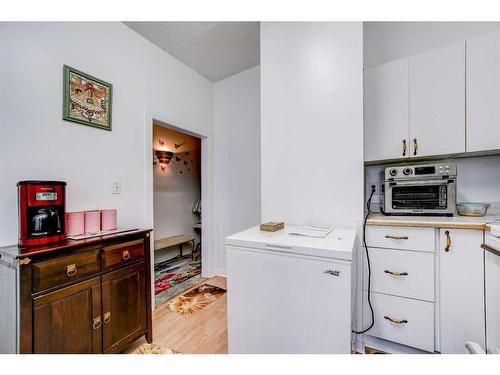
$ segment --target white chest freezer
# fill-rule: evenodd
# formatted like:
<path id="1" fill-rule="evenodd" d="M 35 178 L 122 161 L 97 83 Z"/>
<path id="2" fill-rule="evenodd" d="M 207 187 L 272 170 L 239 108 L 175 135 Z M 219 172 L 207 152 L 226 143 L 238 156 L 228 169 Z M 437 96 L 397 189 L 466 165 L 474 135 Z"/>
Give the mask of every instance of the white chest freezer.
<path id="1" fill-rule="evenodd" d="M 226 238 L 227 258 L 228 320 L 228 339 L 229 353 L 351 353 L 351 264 L 355 235 L 355 230 L 333 230 L 324 238 L 313 238 L 289 235 L 296 227 L 286 225 L 284 230 L 272 233 L 261 232 L 257 226 Z"/>

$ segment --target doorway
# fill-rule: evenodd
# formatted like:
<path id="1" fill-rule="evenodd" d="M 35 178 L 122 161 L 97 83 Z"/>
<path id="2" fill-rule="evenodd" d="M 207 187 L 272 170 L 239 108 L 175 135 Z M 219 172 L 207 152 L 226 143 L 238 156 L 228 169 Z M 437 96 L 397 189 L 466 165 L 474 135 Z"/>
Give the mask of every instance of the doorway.
<path id="1" fill-rule="evenodd" d="M 202 266 L 202 247 L 201 162 L 201 138 L 183 132 L 172 126 L 154 120 L 152 137 L 153 151 L 153 227 L 155 236 L 154 241 L 154 285 L 155 305 L 159 305 L 190 288 L 201 280 Z"/>

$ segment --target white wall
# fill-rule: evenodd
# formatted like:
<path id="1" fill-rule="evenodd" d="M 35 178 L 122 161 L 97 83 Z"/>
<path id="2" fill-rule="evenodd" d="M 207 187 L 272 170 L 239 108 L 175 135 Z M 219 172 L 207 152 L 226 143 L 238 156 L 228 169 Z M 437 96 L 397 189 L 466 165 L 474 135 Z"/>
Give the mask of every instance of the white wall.
<path id="1" fill-rule="evenodd" d="M 290 223 L 315 223 L 355 229 L 360 224 L 363 212 L 363 166 L 362 71 L 363 65 L 362 22 L 322 22 L 273 23 L 263 22 L 261 26 L 261 58 L 262 220 L 283 220 Z"/>
<path id="2" fill-rule="evenodd" d="M 146 190 L 145 173 L 152 165 L 145 165 L 145 156 L 152 153 L 144 147 L 148 114 L 161 114 L 163 120 L 198 134 L 207 135 L 210 144 L 213 133 L 213 87 L 209 81 L 118 22 L 91 23 L 0 23 L 0 80 L 1 84 L 0 99 L 0 189 L 2 196 L 0 203 L 0 246 L 17 242 L 17 217 L 16 182 L 25 179 L 57 179 L 67 181 L 67 209 L 72 210 L 113 207 L 118 209 L 118 222 L 119 226 L 140 227 L 147 225 Z M 62 121 L 63 64 L 67 64 L 113 84 L 113 131 L 109 132 L 69 122 Z M 111 186 L 114 178 L 122 181 L 122 195 L 111 195 Z M 209 196 L 213 201 L 213 181 L 207 181 Z M 211 150 L 208 155 L 210 167 L 212 163 Z"/>
<path id="3" fill-rule="evenodd" d="M 422 52 L 466 39 L 470 37 L 480 35 L 496 29 L 500 29 L 500 22 L 364 22 L 364 67 L 366 68 L 401 58 L 414 55 Z"/>
<path id="4" fill-rule="evenodd" d="M 216 199 L 217 203 L 216 207 L 218 240 L 217 251 L 219 268 L 217 274 L 225 274 L 225 237 L 229 235 L 260 223 L 261 211 L 260 176 L 260 68 L 257 66 L 220 81 L 214 84 L 214 119 L 216 143 L 215 147 Z"/>

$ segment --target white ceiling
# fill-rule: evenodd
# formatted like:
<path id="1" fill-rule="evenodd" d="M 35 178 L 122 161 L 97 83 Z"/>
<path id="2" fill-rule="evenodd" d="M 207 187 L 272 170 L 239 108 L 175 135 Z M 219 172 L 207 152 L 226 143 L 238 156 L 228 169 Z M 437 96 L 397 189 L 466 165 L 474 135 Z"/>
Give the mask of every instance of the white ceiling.
<path id="1" fill-rule="evenodd" d="M 213 82 L 217 81 L 240 72 L 258 64 L 260 60 L 260 28 L 258 22 L 124 22 L 124 24 L 181 61 Z"/>

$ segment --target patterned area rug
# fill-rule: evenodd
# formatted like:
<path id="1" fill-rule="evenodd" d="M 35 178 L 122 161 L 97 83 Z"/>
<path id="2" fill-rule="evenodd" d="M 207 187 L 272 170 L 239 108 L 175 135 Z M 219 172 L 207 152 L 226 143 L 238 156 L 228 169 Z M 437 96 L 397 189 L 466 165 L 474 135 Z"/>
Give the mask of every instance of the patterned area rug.
<path id="1" fill-rule="evenodd" d="M 167 306 L 170 310 L 186 316 L 188 316 L 201 310 L 226 293 L 226 290 L 209 284 L 204 284 L 171 300 L 167 304 Z"/>
<path id="2" fill-rule="evenodd" d="M 196 261 L 192 261 L 189 259 L 185 259 L 174 262 L 163 262 L 155 265 L 155 287 L 156 303 L 160 304 L 173 297 L 183 292 L 201 280 L 201 260 Z"/>
<path id="3" fill-rule="evenodd" d="M 140 354 L 183 354 L 179 352 L 172 349 L 162 347 L 162 346 L 153 343 L 151 344 L 145 344 L 138 348 L 137 353 Z"/>

